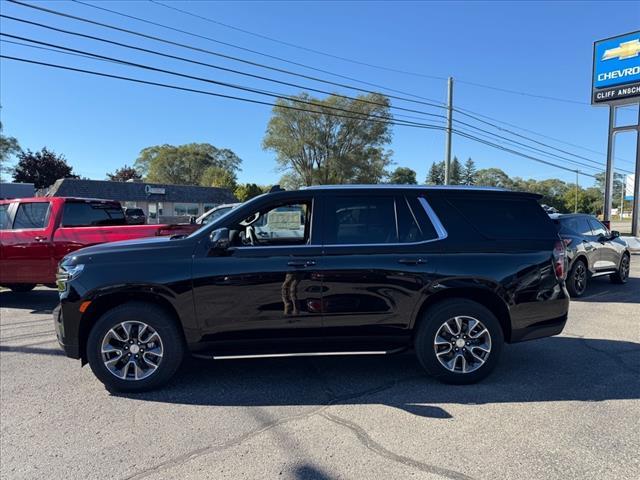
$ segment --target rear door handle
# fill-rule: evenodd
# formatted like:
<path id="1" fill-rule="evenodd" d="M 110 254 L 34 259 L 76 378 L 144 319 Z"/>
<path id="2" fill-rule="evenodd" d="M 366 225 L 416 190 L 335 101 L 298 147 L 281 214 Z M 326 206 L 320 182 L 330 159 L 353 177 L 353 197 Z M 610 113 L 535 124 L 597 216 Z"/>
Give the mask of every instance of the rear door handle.
<path id="1" fill-rule="evenodd" d="M 406 265 L 414 265 L 425 264 L 426 262 L 427 261 L 422 258 L 404 258 L 398 260 L 398 263 Z"/>
<path id="2" fill-rule="evenodd" d="M 313 260 L 297 260 L 295 261 L 290 261 L 288 262 L 288 266 L 293 267 L 301 267 L 301 268 L 313 266 L 317 263 Z"/>

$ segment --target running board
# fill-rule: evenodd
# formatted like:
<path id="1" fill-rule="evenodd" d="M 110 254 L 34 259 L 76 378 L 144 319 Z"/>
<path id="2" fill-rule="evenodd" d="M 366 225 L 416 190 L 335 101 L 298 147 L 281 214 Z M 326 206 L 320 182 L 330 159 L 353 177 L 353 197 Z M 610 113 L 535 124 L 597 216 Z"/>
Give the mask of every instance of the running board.
<path id="1" fill-rule="evenodd" d="M 293 353 L 265 354 L 233 355 L 212 355 L 193 353 L 190 355 L 200 359 L 217 360 L 253 359 L 264 358 L 278 358 L 301 357 L 330 356 L 366 355 L 388 355 L 398 353 L 408 349 L 405 347 L 386 351 L 354 351 L 332 352 L 315 352 Z"/>

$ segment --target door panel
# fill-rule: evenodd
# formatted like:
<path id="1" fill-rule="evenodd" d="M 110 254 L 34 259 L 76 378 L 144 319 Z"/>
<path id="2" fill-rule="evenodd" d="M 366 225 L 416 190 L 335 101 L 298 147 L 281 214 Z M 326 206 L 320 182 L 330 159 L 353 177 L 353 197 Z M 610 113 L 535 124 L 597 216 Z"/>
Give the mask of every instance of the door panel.
<path id="1" fill-rule="evenodd" d="M 0 233 L 0 239 L 2 246 L 2 264 L 0 280 L 3 283 L 49 283 L 54 276 L 54 264 L 52 259 L 51 226 L 54 220 L 50 214 L 50 202 L 23 202 L 17 206 L 12 230 L 5 230 Z"/>
<path id="2" fill-rule="evenodd" d="M 396 247 L 375 247 L 375 254 L 364 253 L 362 247 L 357 249 L 326 246 L 322 264 L 318 269 L 323 281 L 323 297 L 324 323 L 328 336 L 393 336 L 406 334 L 424 289 L 434 278 L 436 271 L 437 255 L 427 252 L 405 251 Z"/>
<path id="3" fill-rule="evenodd" d="M 598 253 L 595 265 L 596 271 L 611 270 L 615 268 L 617 264 L 614 262 L 615 252 L 610 244 L 610 233 L 603 224 L 593 218 L 589 218 L 589 222 L 591 226 L 593 235 L 592 245 L 596 247 Z"/>
<path id="4" fill-rule="evenodd" d="M 232 248 L 229 256 L 212 257 L 204 256 L 194 259 L 193 274 L 194 296 L 197 316 L 205 335 L 216 336 L 210 340 L 245 340 L 305 336 L 316 337 L 321 335 L 322 325 L 321 298 L 323 285 L 316 269 L 321 262 L 321 247 L 248 247 Z"/>

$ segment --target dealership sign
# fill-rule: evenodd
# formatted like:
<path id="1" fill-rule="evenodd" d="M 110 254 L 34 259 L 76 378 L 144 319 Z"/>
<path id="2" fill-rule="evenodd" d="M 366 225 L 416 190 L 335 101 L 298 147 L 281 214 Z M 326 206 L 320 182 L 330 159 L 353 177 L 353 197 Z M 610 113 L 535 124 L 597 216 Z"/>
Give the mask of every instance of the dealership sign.
<path id="1" fill-rule="evenodd" d="M 635 32 L 595 42 L 593 57 L 592 104 L 603 103 L 619 100 L 631 100 L 640 98 L 640 31 Z"/>

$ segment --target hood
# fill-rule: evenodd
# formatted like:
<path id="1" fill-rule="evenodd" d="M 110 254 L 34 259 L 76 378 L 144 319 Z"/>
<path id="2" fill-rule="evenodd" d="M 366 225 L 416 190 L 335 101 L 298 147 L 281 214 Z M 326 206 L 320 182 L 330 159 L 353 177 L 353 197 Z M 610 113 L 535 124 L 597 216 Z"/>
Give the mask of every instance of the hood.
<path id="1" fill-rule="evenodd" d="M 161 236 L 157 237 L 148 237 L 137 239 L 113 242 L 99 244 L 79 249 L 66 256 L 63 261 L 71 260 L 76 261 L 81 257 L 85 258 L 106 253 L 121 253 L 132 252 L 157 248 L 168 246 L 169 242 L 180 242 L 180 239 L 173 240 L 168 236 Z"/>

